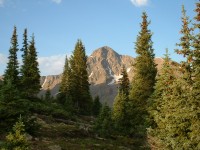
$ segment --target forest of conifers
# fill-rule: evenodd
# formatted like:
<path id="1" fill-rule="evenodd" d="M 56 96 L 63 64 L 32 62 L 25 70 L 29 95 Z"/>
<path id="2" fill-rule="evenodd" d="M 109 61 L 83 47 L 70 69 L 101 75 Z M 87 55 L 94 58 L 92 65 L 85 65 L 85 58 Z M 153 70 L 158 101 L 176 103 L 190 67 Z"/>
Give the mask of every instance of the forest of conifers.
<path id="1" fill-rule="evenodd" d="M 129 148 L 146 149 L 193 150 L 200 150 L 200 2 L 197 2 L 194 10 L 196 14 L 193 19 L 188 17 L 184 6 L 182 8 L 182 15 L 181 19 L 182 25 L 180 31 L 180 40 L 177 44 L 176 53 L 183 56 L 184 60 L 178 66 L 173 66 L 167 48 L 164 59 L 164 63 L 160 72 L 158 72 L 154 61 L 155 57 L 152 38 L 152 32 L 149 28 L 150 23 L 147 13 L 143 12 L 140 26 L 141 28 L 135 43 L 135 49 L 137 56 L 133 65 L 134 69 L 134 77 L 130 83 L 125 67 L 122 67 L 122 77 L 119 82 L 118 93 L 111 108 L 106 104 L 101 104 L 98 96 L 93 99 L 90 93 L 86 62 L 87 58 L 84 45 L 81 40 L 77 41 L 73 52 L 70 57 L 66 57 L 59 94 L 55 97 L 51 97 L 49 88 L 44 97 L 40 99 L 37 95 L 41 88 L 40 81 L 40 73 L 37 58 L 37 52 L 35 46 L 34 34 L 29 42 L 27 29 L 24 30 L 22 48 L 18 48 L 17 29 L 15 25 L 11 41 L 7 66 L 3 76 L 3 81 L 0 85 L 0 148 L 7 150 L 22 150 L 33 149 L 32 145 L 33 141 L 28 140 L 27 135 L 35 137 L 40 137 L 41 125 L 37 116 L 50 116 L 55 120 L 59 120 L 65 123 L 69 120 L 75 122 L 81 118 L 88 117 L 92 118 L 88 123 L 86 136 L 96 136 L 108 139 L 117 139 L 120 137 L 126 137 L 130 140 L 138 139 L 142 141 L 139 145 L 133 143 Z M 19 66 L 17 55 L 18 51 L 22 51 L 22 65 Z"/>

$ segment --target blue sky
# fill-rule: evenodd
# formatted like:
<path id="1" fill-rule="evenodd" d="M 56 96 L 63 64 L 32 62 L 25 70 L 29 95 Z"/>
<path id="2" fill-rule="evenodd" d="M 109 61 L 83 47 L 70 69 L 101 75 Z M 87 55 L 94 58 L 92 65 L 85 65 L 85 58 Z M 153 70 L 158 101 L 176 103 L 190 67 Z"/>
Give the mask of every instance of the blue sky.
<path id="1" fill-rule="evenodd" d="M 172 59 L 179 62 L 182 58 L 173 52 L 176 47 L 175 43 L 179 42 L 180 35 L 179 33 L 181 26 L 181 7 L 183 3 L 187 11 L 187 15 L 192 19 L 195 15 L 194 11 L 196 0 L 0 0 L 0 76 L 4 73 L 10 45 L 10 39 L 12 35 L 14 25 L 17 25 L 19 48 L 21 48 L 22 38 L 24 28 L 28 29 L 29 38 L 34 33 L 36 42 L 36 46 L 38 53 L 41 75 L 56 74 L 60 74 L 63 70 L 64 59 L 66 54 L 70 55 L 73 50 L 77 39 L 81 39 L 85 46 L 87 55 L 89 55 L 96 49 L 105 45 L 110 47 L 120 54 L 129 55 L 135 57 L 136 55 L 134 49 L 136 38 L 140 29 L 141 15 L 143 11 L 146 11 L 151 21 L 151 23 L 149 27 L 153 33 L 152 41 L 153 39 L 156 57 L 162 57 L 165 52 L 165 49 L 168 48 Z M 19 52 L 19 60 L 21 54 Z"/>

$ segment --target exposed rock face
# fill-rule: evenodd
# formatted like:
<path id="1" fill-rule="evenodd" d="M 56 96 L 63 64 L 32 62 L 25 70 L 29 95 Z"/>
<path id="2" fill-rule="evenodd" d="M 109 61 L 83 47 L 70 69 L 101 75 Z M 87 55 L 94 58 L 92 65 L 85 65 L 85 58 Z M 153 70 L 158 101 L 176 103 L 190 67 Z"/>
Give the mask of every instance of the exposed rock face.
<path id="1" fill-rule="evenodd" d="M 112 49 L 106 46 L 105 46 L 94 51 L 92 55 L 89 57 L 87 62 L 88 66 L 89 81 L 92 85 L 97 84 L 107 83 L 107 85 L 111 85 L 117 82 L 120 77 L 121 79 L 121 71 L 122 65 L 125 65 L 127 69 L 127 72 L 130 73 L 131 67 L 131 63 L 135 62 L 134 61 L 133 57 L 120 55 L 117 53 Z"/>
<path id="2" fill-rule="evenodd" d="M 58 93 L 61 80 L 61 76 L 63 75 L 51 75 L 47 76 L 42 76 L 40 81 L 41 85 L 41 89 L 42 88 L 40 93 L 39 94 L 39 95 L 43 95 L 48 88 L 51 90 L 51 94 L 52 96 L 56 96 L 57 92 Z"/>
<path id="3" fill-rule="evenodd" d="M 0 76 L 0 85 L 3 81 L 3 76 Z"/>
<path id="4" fill-rule="evenodd" d="M 90 86 L 90 90 L 92 95 L 92 97 L 99 96 L 102 103 L 106 102 L 111 106 L 112 106 L 114 99 L 117 94 L 118 88 L 118 81 L 120 77 L 121 79 L 121 69 L 123 65 L 125 65 L 130 81 L 133 77 L 134 73 L 132 65 L 134 62 L 134 58 L 130 56 L 120 55 L 108 46 L 104 46 L 96 50 L 88 57 L 87 64 L 88 68 L 87 68 L 89 79 Z M 41 77 L 41 91 L 38 96 L 44 95 L 46 90 L 49 88 L 51 91 L 52 96 L 56 96 L 57 93 L 58 95 L 62 75 L 48 75 L 50 76 L 45 76 Z M 155 62 L 157 65 L 158 71 L 160 70 L 164 61 L 162 58 L 155 58 Z M 0 85 L 4 77 L 0 76 Z M 177 66 L 177 63 L 173 62 L 173 66 Z"/>
<path id="5" fill-rule="evenodd" d="M 87 72 L 88 70 L 89 81 L 91 85 L 90 88 L 92 96 L 92 97 L 99 96 L 102 103 L 107 102 L 111 107 L 112 105 L 115 97 L 117 93 L 118 81 L 120 77 L 121 79 L 121 69 L 123 65 L 125 65 L 130 80 L 131 80 L 134 74 L 132 65 L 134 62 L 134 58 L 129 56 L 121 55 L 117 53 L 112 49 L 110 47 L 104 46 L 94 51 L 88 58 L 87 63 L 88 67 Z M 48 88 L 51 89 L 51 94 L 55 97 L 58 92 L 62 75 L 59 75 L 55 76 L 51 76 L 41 77 L 41 81 L 42 89 L 39 95 L 43 95 L 44 93 Z M 162 58 L 156 58 L 154 63 L 158 64 L 158 69 L 159 71 L 164 61 Z"/>
<path id="6" fill-rule="evenodd" d="M 127 56 L 120 55 L 117 53 L 112 49 L 106 46 L 98 49 L 94 51 L 92 55 L 88 58 L 87 65 L 88 63 L 88 69 L 89 81 L 91 85 L 90 87 L 91 91 L 93 97 L 98 95 L 103 103 L 106 102 L 110 105 L 112 105 L 114 99 L 117 93 L 117 86 L 118 80 L 122 77 L 121 74 L 121 69 L 124 64 L 127 69 L 127 70 L 130 80 L 132 77 L 131 69 L 132 69 L 131 65 L 134 61 L 134 58 Z"/>

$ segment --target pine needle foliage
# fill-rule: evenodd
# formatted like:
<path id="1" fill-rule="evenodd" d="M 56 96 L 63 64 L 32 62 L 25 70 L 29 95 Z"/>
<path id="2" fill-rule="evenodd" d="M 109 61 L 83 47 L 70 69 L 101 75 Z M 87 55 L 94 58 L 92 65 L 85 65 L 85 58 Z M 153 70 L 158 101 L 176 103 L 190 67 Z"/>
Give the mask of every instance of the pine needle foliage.
<path id="1" fill-rule="evenodd" d="M 128 74 L 127 74 L 125 66 L 123 66 L 122 69 L 122 74 L 121 72 L 122 78 L 119 79 L 119 88 L 117 96 L 116 96 L 114 101 L 112 114 L 112 118 L 114 122 L 115 128 L 119 134 L 128 135 L 130 135 L 130 129 L 131 125 L 130 120 L 130 114 L 129 112 L 131 108 L 130 109 L 129 92 L 130 83 L 129 81 Z"/>
<path id="2" fill-rule="evenodd" d="M 34 35 L 32 35 L 31 40 L 29 44 L 28 51 L 28 60 L 27 69 L 29 66 L 29 69 L 27 71 L 27 76 L 25 78 L 26 82 L 27 80 L 26 85 L 30 85 L 29 86 L 26 91 L 29 98 L 30 97 L 35 97 L 38 92 L 39 92 L 41 87 L 40 84 L 40 76 L 39 65 L 37 59 L 37 53 L 35 45 L 35 40 Z"/>
<path id="3" fill-rule="evenodd" d="M 122 69 L 121 73 L 122 71 L 121 76 L 123 77 L 119 79 L 119 92 L 124 92 L 124 93 L 127 97 L 129 94 L 130 87 L 130 83 L 126 69 L 124 65 L 123 65 Z"/>
<path id="4" fill-rule="evenodd" d="M 69 61 L 67 56 L 66 55 L 64 68 L 61 81 L 61 85 L 59 91 L 64 94 L 64 93 L 67 94 L 70 92 L 70 83 L 71 69 L 69 65 Z"/>
<path id="5" fill-rule="evenodd" d="M 92 98 L 90 94 L 89 84 L 87 70 L 87 57 L 85 52 L 85 48 L 81 40 L 78 40 L 75 46 L 75 48 L 72 55 L 70 59 L 71 75 L 70 79 L 71 81 L 70 90 L 71 88 L 70 94 L 78 113 L 87 115 L 91 114 L 92 108 Z"/>
<path id="6" fill-rule="evenodd" d="M 172 67 L 170 62 L 171 62 L 168 52 L 168 50 L 166 50 L 163 66 L 160 73 L 157 77 L 156 79 L 157 81 L 154 88 L 156 88 L 155 89 L 152 95 L 149 100 L 149 106 L 148 110 L 150 115 L 150 121 L 149 119 L 150 124 L 150 128 L 148 128 L 150 135 L 158 137 L 159 140 L 165 143 L 165 140 L 164 140 L 167 131 L 166 126 L 168 120 L 166 119 L 170 112 L 171 111 L 169 107 L 171 105 L 169 101 L 171 94 L 172 96 L 173 90 L 171 87 L 175 79 L 175 71 Z"/>
<path id="7" fill-rule="evenodd" d="M 29 150 L 29 146 L 26 136 L 25 130 L 25 126 L 23 122 L 22 123 L 22 118 L 20 117 L 13 127 L 12 133 L 11 131 L 6 137 L 6 149 L 11 150 L 11 149 L 14 150 Z"/>
<path id="8" fill-rule="evenodd" d="M 148 117 L 147 108 L 147 103 L 148 99 L 154 91 L 155 79 L 157 72 L 156 65 L 154 61 L 155 56 L 153 46 L 152 38 L 152 34 L 148 27 L 150 23 L 150 22 L 147 21 L 147 15 L 144 11 L 142 15 L 142 16 L 141 31 L 140 30 L 138 37 L 137 35 L 137 40 L 135 43 L 135 48 L 137 55 L 136 60 L 135 58 L 134 71 L 135 75 L 134 76 L 131 85 L 130 96 L 132 111 L 132 119 L 133 117 L 132 124 L 133 131 L 136 135 L 140 130 L 140 134 L 145 134 L 146 130 L 146 118 Z"/>
<path id="9" fill-rule="evenodd" d="M 183 5 L 182 10 L 182 25 L 180 43 L 176 45 L 180 48 L 175 51 L 179 54 L 183 55 L 186 60 L 182 62 L 179 71 L 179 75 L 173 75 L 170 70 L 164 64 L 162 71 L 166 71 L 159 78 L 157 83 L 155 87 L 155 91 L 152 97 L 152 104 L 150 108 L 150 113 L 152 116 L 155 123 L 151 130 L 153 134 L 159 138 L 166 147 L 166 149 L 192 149 L 196 150 L 200 148 L 199 144 L 200 140 L 198 135 L 200 134 L 199 125 L 200 125 L 199 110 L 199 95 L 198 76 L 196 73 L 198 69 L 198 54 L 198 46 L 195 44 L 198 43 L 198 36 L 190 33 L 196 28 L 191 28 L 189 19 L 186 15 L 186 12 Z M 167 86 L 163 82 L 168 81 L 169 85 Z M 166 75 L 171 76 L 171 80 L 168 79 Z M 197 3 L 197 7 L 199 6 Z"/>
<path id="10" fill-rule="evenodd" d="M 104 104 L 98 117 L 95 123 L 94 129 L 99 136 L 104 137 L 110 137 L 112 135 L 113 131 L 113 125 L 111 115 L 111 110 L 107 104 Z"/>
<path id="11" fill-rule="evenodd" d="M 102 105 L 99 99 L 99 96 L 96 96 L 94 99 L 92 109 L 92 114 L 96 117 L 99 115 L 102 107 Z"/>
<path id="12" fill-rule="evenodd" d="M 7 82 L 12 82 L 10 83 L 17 87 L 19 83 L 19 70 L 18 72 L 19 64 L 17 58 L 17 53 L 19 49 L 18 46 L 17 33 L 17 29 L 15 25 L 14 28 L 13 34 L 11 40 L 11 46 L 9 50 L 9 55 L 8 60 L 7 67 L 4 74 L 4 84 L 7 84 Z"/>

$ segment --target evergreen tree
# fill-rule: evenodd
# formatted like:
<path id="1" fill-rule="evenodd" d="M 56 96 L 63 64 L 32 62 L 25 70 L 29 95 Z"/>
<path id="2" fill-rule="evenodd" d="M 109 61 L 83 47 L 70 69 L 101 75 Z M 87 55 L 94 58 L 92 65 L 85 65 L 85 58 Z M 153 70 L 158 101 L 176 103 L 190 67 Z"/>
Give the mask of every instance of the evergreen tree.
<path id="1" fill-rule="evenodd" d="M 188 17 L 186 17 L 186 12 L 183 6 L 182 11 L 183 16 L 182 21 L 183 25 L 181 31 L 182 36 L 179 44 L 176 44 L 181 48 L 178 50 L 176 50 L 178 54 L 182 54 L 187 60 L 181 63 L 181 70 L 180 75 L 175 78 L 172 82 L 168 82 L 171 84 L 168 86 L 169 90 L 165 89 L 162 93 L 161 98 L 162 102 L 156 103 L 157 111 L 154 111 L 153 115 L 157 126 L 154 131 L 157 131 L 157 136 L 161 139 L 168 149 L 198 149 L 199 138 L 195 135 L 199 133 L 199 129 L 194 129 L 194 127 L 198 127 L 199 121 L 198 114 L 198 110 L 195 109 L 200 107 L 196 105 L 197 103 L 193 88 L 194 86 L 193 80 L 192 76 L 194 68 L 192 65 L 193 55 L 193 51 L 191 45 L 191 35 L 189 25 Z"/>
<path id="2" fill-rule="evenodd" d="M 120 80 L 119 85 L 119 90 L 117 96 L 116 96 L 114 101 L 112 117 L 115 124 L 116 129 L 121 133 L 125 134 L 126 135 L 130 133 L 130 125 L 131 127 L 130 121 L 130 117 L 129 110 L 132 108 L 130 108 L 129 93 L 129 85 L 130 85 L 127 72 L 126 71 L 125 66 L 123 66 L 121 76 L 122 74 L 122 78 L 118 79 Z"/>
<path id="3" fill-rule="evenodd" d="M 49 86 L 45 94 L 45 101 L 49 101 L 48 102 L 52 100 L 50 88 L 49 90 Z"/>
<path id="4" fill-rule="evenodd" d="M 157 81 L 154 88 L 156 88 L 155 89 L 152 95 L 149 100 L 149 110 L 151 122 L 151 127 L 149 128 L 149 132 L 152 136 L 156 136 L 161 141 L 165 138 L 166 134 L 166 126 L 167 122 L 166 117 L 170 112 L 168 108 L 169 101 L 169 97 L 172 95 L 173 91 L 173 90 L 171 87 L 175 79 L 175 75 L 176 73 L 174 69 L 175 68 L 172 68 L 170 61 L 171 61 L 168 52 L 168 50 L 166 50 L 166 53 L 160 75 L 157 76 Z"/>
<path id="5" fill-rule="evenodd" d="M 200 82 L 200 66 L 199 68 L 200 64 L 200 2 L 197 2 L 196 5 L 196 10 L 195 8 L 196 15 L 194 19 L 195 19 L 195 21 L 194 25 L 193 30 L 197 32 L 196 33 L 193 38 L 193 40 L 192 47 L 194 48 L 193 61 L 194 72 L 195 80 L 199 82 Z"/>
<path id="6" fill-rule="evenodd" d="M 132 101 L 131 105 L 132 109 L 133 120 L 132 121 L 133 125 L 132 126 L 132 131 L 136 134 L 137 134 L 139 130 L 142 134 L 143 133 L 145 132 L 146 125 L 147 111 L 147 101 L 149 97 L 150 97 L 154 90 L 155 78 L 157 73 L 156 64 L 154 63 L 154 59 L 155 55 L 154 54 L 153 43 L 151 39 L 152 35 L 151 31 L 148 29 L 148 25 L 151 23 L 147 21 L 147 14 L 144 12 L 142 15 L 141 32 L 140 30 L 138 37 L 137 35 L 137 40 L 135 44 L 135 48 L 136 52 L 138 55 L 135 60 L 134 68 L 135 70 L 135 74 L 132 81 L 131 85 L 130 96 L 130 100 Z"/>
<path id="7" fill-rule="evenodd" d="M 164 118 L 160 118 L 161 121 L 159 122 L 160 126 L 163 122 L 164 128 L 161 133 L 160 137 L 163 142 L 168 148 L 169 149 L 195 149 L 196 145 L 194 144 L 190 138 L 191 131 L 190 129 L 192 124 L 191 119 L 193 116 L 193 111 L 191 108 L 191 102 L 193 101 L 192 90 L 191 86 L 190 81 L 186 80 L 183 76 L 179 77 L 176 77 L 175 79 L 169 87 L 170 92 L 168 91 L 164 91 L 162 95 L 162 100 L 163 98 L 164 103 L 161 108 L 164 115 L 161 116 Z"/>
<path id="8" fill-rule="evenodd" d="M 28 100 L 20 99 L 20 96 L 19 91 L 16 86 L 12 84 L 12 80 L 7 80 L 7 83 L 1 88 L 0 93 L 0 121 L 1 119 L 0 126 L 0 131 L 1 129 L 3 133 L 4 132 L 8 129 L 10 129 L 11 125 L 15 123 L 19 115 L 22 115 L 26 117 L 28 115 L 29 103 L 26 101 Z"/>
<path id="9" fill-rule="evenodd" d="M 100 113 L 95 123 L 94 129 L 99 135 L 103 137 L 107 137 L 111 136 L 113 129 L 113 125 L 111 115 L 111 110 L 107 104 L 105 104 L 102 108 Z"/>
<path id="10" fill-rule="evenodd" d="M 127 72 L 125 67 L 123 64 L 122 70 L 122 74 L 121 72 L 122 78 L 119 79 L 120 86 L 119 87 L 119 92 L 124 92 L 124 93 L 127 97 L 129 95 L 130 85 L 130 84 Z"/>
<path id="11" fill-rule="evenodd" d="M 4 74 L 4 84 L 7 84 L 7 82 L 11 82 L 11 84 L 13 84 L 17 89 L 19 82 L 19 70 L 18 72 L 19 65 L 18 67 L 17 53 L 19 49 L 18 48 L 17 31 L 16 25 L 14 28 L 13 34 L 11 40 L 11 46 L 9 50 L 9 54 L 7 67 Z"/>
<path id="12" fill-rule="evenodd" d="M 130 109 L 130 104 L 128 96 L 122 91 L 123 92 L 118 91 L 118 93 L 116 97 L 115 98 L 113 106 L 112 118 L 115 126 L 116 131 L 120 134 L 125 135 L 130 135 L 131 133 L 131 122 L 130 122 L 132 118 L 130 116 L 130 112 L 129 112 L 131 108 Z"/>
<path id="13" fill-rule="evenodd" d="M 25 130 L 25 126 L 23 122 L 22 123 L 22 118 L 20 117 L 18 121 L 13 127 L 13 131 L 9 133 L 6 137 L 6 149 L 13 150 L 27 150 L 29 149 L 29 145 L 27 140 L 26 137 Z"/>
<path id="14" fill-rule="evenodd" d="M 70 88 L 70 76 L 71 70 L 69 64 L 69 62 L 67 56 L 66 57 L 65 61 L 64 70 L 62 76 L 60 89 L 59 90 L 60 92 L 65 94 L 69 94 Z"/>
<path id="15" fill-rule="evenodd" d="M 189 22 L 189 17 L 186 16 L 186 9 L 185 11 L 184 6 L 182 6 L 182 15 L 183 15 L 181 19 L 182 19 L 182 28 L 180 32 L 182 35 L 182 37 L 180 39 L 180 43 L 179 43 L 176 45 L 180 47 L 180 49 L 175 50 L 177 53 L 183 55 L 187 60 L 182 62 L 182 68 L 183 74 L 185 75 L 184 79 L 185 78 L 191 81 L 192 83 L 192 69 L 191 65 L 192 65 L 193 54 L 191 44 L 192 36 L 191 34 L 192 28 L 189 27 L 190 21 Z"/>
<path id="16" fill-rule="evenodd" d="M 61 81 L 61 85 L 59 89 L 59 93 L 57 97 L 58 103 L 62 104 L 64 107 L 64 109 L 73 114 L 74 112 L 75 114 L 75 110 L 73 101 L 72 97 L 73 93 L 72 95 L 73 89 L 72 91 L 73 87 L 73 83 L 70 65 L 67 56 L 66 56 L 64 68 Z"/>
<path id="17" fill-rule="evenodd" d="M 86 71 L 87 67 L 86 61 L 87 63 L 87 57 L 85 53 L 85 48 L 82 43 L 81 40 L 77 40 L 79 41 L 77 42 L 74 50 L 70 60 L 71 74 L 70 81 L 71 79 L 70 86 L 71 92 L 70 92 L 72 100 L 73 101 L 75 106 L 80 114 L 90 114 L 91 112 L 92 104 L 92 100 L 89 89 L 89 84 L 87 70 Z"/>
<path id="18" fill-rule="evenodd" d="M 21 82 L 24 82 L 25 86 L 27 86 L 26 93 L 27 93 L 26 96 L 29 97 L 35 97 L 38 92 L 39 92 L 41 87 L 40 84 L 40 72 L 38 67 L 37 56 L 37 52 L 36 52 L 34 36 L 33 35 L 29 45 L 28 50 L 28 54 L 27 59 L 28 59 L 27 63 L 25 68 L 27 69 L 26 72 L 25 76 L 23 78 L 25 79 Z M 24 55 L 25 57 L 25 54 Z"/>
<path id="19" fill-rule="evenodd" d="M 200 136 L 199 138 L 200 132 L 200 116 L 198 115 L 200 111 L 200 90 L 200 2 L 197 2 L 195 11 L 196 13 L 194 26 L 194 30 L 196 34 L 194 35 L 193 40 L 192 47 L 194 48 L 193 55 L 193 81 L 194 81 L 192 90 L 193 100 L 191 104 L 192 112 L 193 113 L 191 119 L 192 124 L 190 128 L 191 131 L 190 136 L 191 139 L 193 143 L 197 145 L 196 147 L 199 149 L 200 149 Z"/>
<path id="20" fill-rule="evenodd" d="M 102 105 L 99 100 L 99 96 L 96 96 L 94 99 L 92 110 L 94 116 L 98 116 L 100 112 Z"/>
<path id="21" fill-rule="evenodd" d="M 4 75 L 4 79 L 3 84 L 0 90 L 0 119 L 1 121 L 0 126 L 4 128 L 4 130 L 9 128 L 11 126 L 9 125 L 13 123 L 16 121 L 16 117 L 20 115 L 18 114 L 25 114 L 27 105 L 24 104 L 23 101 L 20 100 L 19 83 L 19 76 L 18 67 L 17 54 L 18 48 L 17 35 L 17 31 L 16 27 L 14 27 L 13 36 L 12 34 L 11 42 L 11 46 L 9 50 L 9 59 L 6 70 Z"/>
<path id="22" fill-rule="evenodd" d="M 30 85 L 29 80 L 29 66 L 30 68 L 29 63 L 29 51 L 28 47 L 29 49 L 27 34 L 27 29 L 24 30 L 23 39 L 23 46 L 21 50 L 23 52 L 22 57 L 22 61 L 23 63 L 20 69 L 21 77 L 21 88 L 20 86 L 22 93 L 22 95 L 26 97 L 28 97 L 26 96 L 30 93 L 27 93 L 27 89 L 28 89 Z"/>

